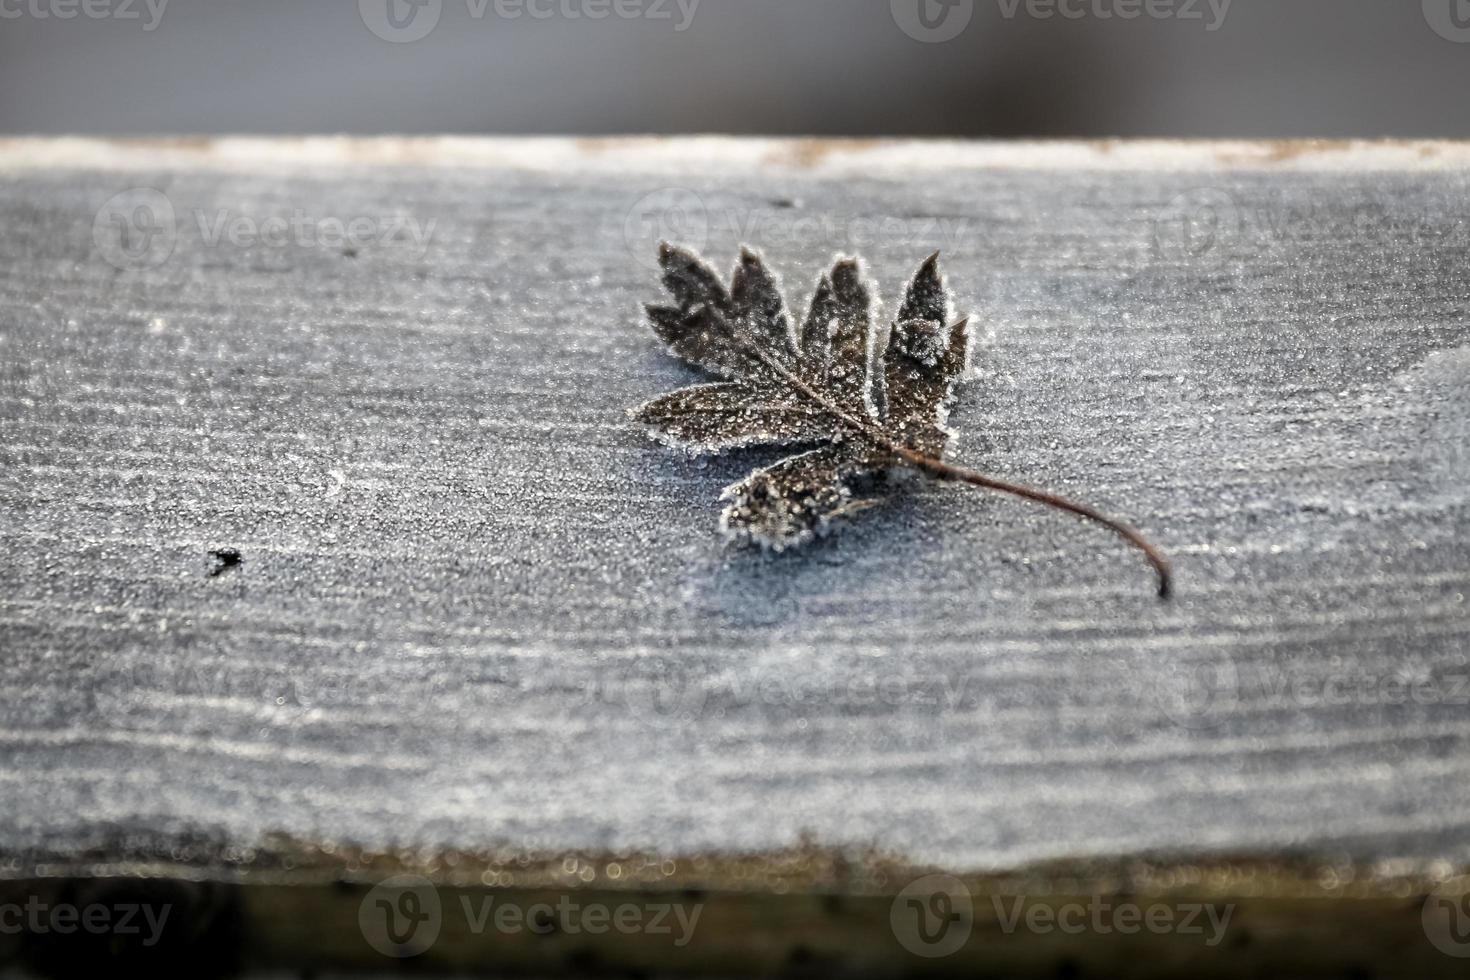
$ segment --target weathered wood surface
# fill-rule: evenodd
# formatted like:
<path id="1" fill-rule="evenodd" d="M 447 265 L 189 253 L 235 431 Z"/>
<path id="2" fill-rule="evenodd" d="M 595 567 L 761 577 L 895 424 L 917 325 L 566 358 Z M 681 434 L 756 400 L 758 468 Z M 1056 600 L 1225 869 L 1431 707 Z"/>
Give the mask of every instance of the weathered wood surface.
<path id="1" fill-rule="evenodd" d="M 1463 862 L 1470 858 L 1469 506 L 1470 360 L 1470 154 L 1463 146 L 973 146 L 566 142 L 117 144 L 10 141 L 0 147 L 0 592 L 0 847 L 24 875 L 37 857 L 167 855 L 179 840 L 201 841 L 206 864 L 277 835 L 382 848 L 765 853 L 797 842 L 876 847 L 956 871 L 1139 852 Z M 889 302 L 914 265 L 935 247 L 986 341 L 953 416 L 961 463 L 1073 493 L 1130 518 L 1166 545 L 1178 567 L 1179 598 L 1156 602 L 1145 566 L 1106 534 L 1035 506 L 926 485 L 805 552 L 774 557 L 725 546 L 715 530 L 717 493 L 768 454 L 695 461 L 657 446 L 625 421 L 625 409 L 695 377 L 664 354 L 639 320 L 639 303 L 661 298 L 651 259 L 660 221 L 727 267 L 741 241 L 763 248 L 797 303 L 835 251 L 861 251 Z M 305 222 L 412 219 L 427 243 L 208 240 L 221 218 L 261 223 L 303 212 Z M 146 269 L 117 254 L 114 194 L 156 187 L 176 213 L 171 252 Z M 244 561 L 212 578 L 209 551 L 226 547 Z"/>

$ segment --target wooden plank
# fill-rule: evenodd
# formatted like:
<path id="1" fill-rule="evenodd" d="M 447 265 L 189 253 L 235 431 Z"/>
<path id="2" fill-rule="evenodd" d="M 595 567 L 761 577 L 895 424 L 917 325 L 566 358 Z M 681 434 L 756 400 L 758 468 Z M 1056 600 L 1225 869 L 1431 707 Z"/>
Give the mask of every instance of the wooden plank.
<path id="1" fill-rule="evenodd" d="M 1467 863 L 1467 440 L 1470 430 L 1464 144 L 948 144 L 745 141 L 8 141 L 0 150 L 0 518 L 10 554 L 0 568 L 0 747 L 6 791 L 0 833 L 9 876 L 144 868 L 233 880 L 265 855 L 333 845 L 555 860 L 562 854 L 777 855 L 806 838 L 837 852 L 899 854 L 905 867 L 967 874 L 1134 854 L 1307 860 L 1408 876 L 1421 889 Z M 1025 504 L 926 485 L 801 554 L 766 555 L 724 545 L 714 528 L 719 489 L 775 455 L 750 452 L 699 462 L 656 446 L 626 421 L 626 408 L 695 378 L 663 353 L 639 320 L 639 304 L 660 299 L 652 249 L 669 232 L 687 237 L 725 267 L 742 241 L 763 248 L 797 306 L 834 252 L 860 251 L 891 304 L 918 260 L 940 247 L 960 305 L 982 324 L 983 348 L 953 415 L 960 462 L 1084 497 L 1141 524 L 1174 555 L 1180 595 L 1160 605 L 1137 558 L 1097 531 Z M 160 232 L 134 255 L 116 237 L 142 204 Z M 218 549 L 238 549 L 241 564 L 210 576 Z"/>

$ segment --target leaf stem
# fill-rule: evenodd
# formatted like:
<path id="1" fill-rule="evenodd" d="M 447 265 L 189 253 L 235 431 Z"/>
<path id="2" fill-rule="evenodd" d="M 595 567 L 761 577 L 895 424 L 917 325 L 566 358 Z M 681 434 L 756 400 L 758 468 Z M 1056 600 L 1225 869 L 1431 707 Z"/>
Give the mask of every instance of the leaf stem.
<path id="1" fill-rule="evenodd" d="M 1009 494 L 1081 516 L 1108 528 L 1142 551 L 1158 573 L 1160 598 L 1169 599 L 1173 591 L 1171 565 L 1161 550 L 1129 525 L 1110 517 L 1095 509 L 1050 492 L 1003 480 L 950 464 L 902 446 L 890 446 L 892 452 L 909 465 L 934 478 L 943 481 L 956 481 Z"/>
<path id="2" fill-rule="evenodd" d="M 1173 592 L 1173 580 L 1170 562 L 1159 548 L 1130 526 L 1091 507 L 1050 492 L 1000 479 L 950 464 L 905 446 L 880 427 L 844 410 L 735 329 L 730 328 L 729 333 L 741 347 L 781 377 L 796 390 L 853 430 L 913 468 L 941 481 L 959 482 L 1012 495 L 1082 517 L 1109 529 L 1143 552 L 1157 573 L 1159 598 L 1169 599 Z M 723 320 L 718 311 L 710 310 L 716 317 Z"/>

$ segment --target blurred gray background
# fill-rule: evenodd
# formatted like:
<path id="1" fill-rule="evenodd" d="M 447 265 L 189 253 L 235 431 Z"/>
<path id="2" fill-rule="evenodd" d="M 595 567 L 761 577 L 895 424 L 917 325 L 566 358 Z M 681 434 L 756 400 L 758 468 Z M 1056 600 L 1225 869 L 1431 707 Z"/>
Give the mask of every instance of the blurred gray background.
<path id="1" fill-rule="evenodd" d="M 656 132 L 1092 136 L 1470 136 L 1470 0 L 307 0 L 0 0 L 0 130 L 9 133 L 635 133 Z"/>

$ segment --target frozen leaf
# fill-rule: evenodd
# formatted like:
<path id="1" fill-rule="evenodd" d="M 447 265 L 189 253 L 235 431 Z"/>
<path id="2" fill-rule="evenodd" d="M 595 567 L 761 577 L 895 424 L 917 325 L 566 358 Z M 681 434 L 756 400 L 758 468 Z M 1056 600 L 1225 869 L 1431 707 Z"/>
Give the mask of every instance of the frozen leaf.
<path id="1" fill-rule="evenodd" d="M 902 306 L 908 316 L 934 316 L 932 323 L 916 319 L 878 332 L 874 292 L 856 258 L 840 258 L 818 284 L 799 341 L 774 276 L 757 253 L 743 248 L 729 291 L 697 254 L 665 244 L 660 253 L 665 285 L 679 305 L 648 308 L 654 331 L 678 357 L 729 380 L 683 389 L 643 406 L 634 413 L 664 442 L 701 453 L 755 445 L 827 444 L 826 448 L 785 460 L 728 489 L 723 525 L 730 533 L 780 549 L 802 543 L 835 521 L 882 500 L 884 471 L 900 463 L 888 444 L 897 442 L 928 453 L 942 452 L 947 438 L 942 426 L 948 400 L 968 361 L 969 338 L 965 323 L 949 325 L 946 295 L 934 256 L 921 267 Z M 813 400 L 802 387 L 821 393 L 830 403 Z M 887 351 L 877 350 L 878 337 L 887 339 Z"/>
<path id="2" fill-rule="evenodd" d="M 695 253 L 665 243 L 660 250 L 664 284 L 677 305 L 647 307 L 652 328 L 672 353 L 724 380 L 679 390 L 634 410 L 633 416 L 664 442 L 701 454 L 754 445 L 809 445 L 810 450 L 784 459 L 727 488 L 721 524 L 727 533 L 780 550 L 807 542 L 835 522 L 881 502 L 889 488 L 888 471 L 901 466 L 944 480 L 998 490 L 1074 513 L 1107 526 L 1144 551 L 1159 573 L 1161 595 L 1170 592 L 1170 572 L 1164 556 L 1132 529 L 1090 508 L 1051 494 L 944 463 L 951 435 L 945 426 L 949 405 L 970 364 L 971 342 L 967 319 L 952 323 L 952 304 L 934 253 L 921 265 L 904 293 L 895 322 L 879 330 L 876 298 L 858 259 L 841 257 L 819 281 L 798 335 L 776 279 L 758 254 L 743 247 L 729 290 L 711 268 Z"/>

